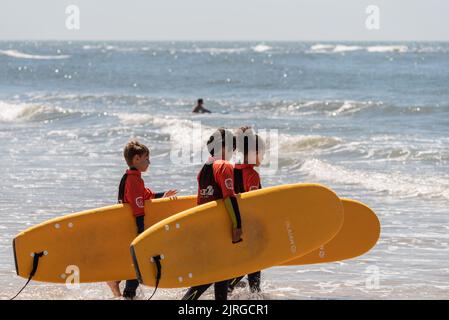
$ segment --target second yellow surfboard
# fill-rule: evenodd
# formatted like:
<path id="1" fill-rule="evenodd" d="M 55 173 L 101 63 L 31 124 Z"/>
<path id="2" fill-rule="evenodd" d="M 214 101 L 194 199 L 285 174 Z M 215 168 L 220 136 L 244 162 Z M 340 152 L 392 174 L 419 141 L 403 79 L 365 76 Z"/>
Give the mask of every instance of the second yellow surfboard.
<path id="1" fill-rule="evenodd" d="M 361 202 L 349 199 L 341 199 L 344 210 L 344 222 L 342 227 L 335 237 L 315 250 L 303 256 L 284 263 L 281 265 L 301 265 L 323 263 L 339 261 L 354 258 L 367 252 L 375 246 L 379 238 L 381 229 L 379 220 L 374 212 L 367 206 Z"/>
<path id="2" fill-rule="evenodd" d="M 222 200 L 215 201 L 181 212 L 158 223 L 149 228 L 132 242 L 131 251 L 137 276 L 141 282 L 155 287 L 158 271 L 155 257 L 161 257 L 161 275 L 159 286 L 169 288 L 193 286 L 232 278 L 276 265 L 311 252 L 332 239 L 339 231 L 343 223 L 344 216 L 341 201 L 333 191 L 321 185 L 313 184 L 294 184 L 266 188 L 238 195 L 238 199 L 244 231 L 243 242 L 234 245 L 231 240 L 231 222 Z"/>

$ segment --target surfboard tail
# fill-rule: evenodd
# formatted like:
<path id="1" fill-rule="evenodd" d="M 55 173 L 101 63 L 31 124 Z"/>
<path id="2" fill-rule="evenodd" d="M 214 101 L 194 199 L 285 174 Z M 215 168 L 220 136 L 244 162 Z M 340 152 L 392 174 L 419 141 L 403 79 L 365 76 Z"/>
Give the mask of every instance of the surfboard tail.
<path id="1" fill-rule="evenodd" d="M 132 244 L 130 247 L 130 250 L 133 262 L 134 270 L 135 268 L 136 277 L 140 284 L 143 284 L 143 280 L 142 277 L 139 267 L 137 259 L 135 252 L 134 246 Z"/>
<path id="2" fill-rule="evenodd" d="M 16 273 L 19 277 L 19 273 L 18 264 L 16 250 L 16 240 L 14 237 L 13 242 L 13 247 L 14 257 L 15 265 Z"/>

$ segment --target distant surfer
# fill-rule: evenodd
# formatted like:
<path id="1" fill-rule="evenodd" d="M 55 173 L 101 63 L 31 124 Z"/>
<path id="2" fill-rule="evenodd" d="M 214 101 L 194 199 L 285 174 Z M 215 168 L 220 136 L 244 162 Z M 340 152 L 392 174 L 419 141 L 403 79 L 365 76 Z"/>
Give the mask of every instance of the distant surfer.
<path id="1" fill-rule="evenodd" d="M 210 113 L 212 112 L 203 107 L 203 98 L 202 100 L 201 98 L 197 100 L 197 104 L 192 111 L 192 113 Z"/>

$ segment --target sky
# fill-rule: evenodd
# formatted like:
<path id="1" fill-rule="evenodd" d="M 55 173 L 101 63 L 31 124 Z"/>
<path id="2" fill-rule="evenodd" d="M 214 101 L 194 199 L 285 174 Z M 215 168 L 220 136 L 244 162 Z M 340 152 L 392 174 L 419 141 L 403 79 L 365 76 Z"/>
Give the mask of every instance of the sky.
<path id="1" fill-rule="evenodd" d="M 0 40 L 149 40 L 236 41 L 240 40 L 269 41 L 314 41 L 318 40 L 337 41 L 449 41 L 449 0 L 220 0 L 36 0 L 0 0 Z M 75 4 L 79 10 L 79 30 L 71 30 L 66 27 L 66 7 Z M 370 30 L 366 26 L 367 15 L 366 10 L 369 5 L 376 5 L 379 9 L 379 29 Z"/>

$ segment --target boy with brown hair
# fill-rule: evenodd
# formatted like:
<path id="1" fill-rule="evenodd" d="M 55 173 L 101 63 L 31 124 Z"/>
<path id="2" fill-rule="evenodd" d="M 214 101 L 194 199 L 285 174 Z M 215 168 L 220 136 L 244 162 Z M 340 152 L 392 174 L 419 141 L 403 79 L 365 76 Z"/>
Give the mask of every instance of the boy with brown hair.
<path id="1" fill-rule="evenodd" d="M 168 190 L 167 192 L 155 193 L 145 186 L 140 173 L 147 171 L 150 164 L 149 156 L 151 151 L 144 145 L 135 140 L 128 142 L 124 149 L 123 155 L 129 168 L 123 176 L 120 182 L 118 197 L 118 203 L 129 203 L 136 221 L 136 230 L 138 235 L 144 231 L 144 216 L 145 218 L 144 204 L 145 200 L 173 196 L 177 194 L 178 190 Z M 126 285 L 122 296 L 128 299 L 133 299 L 136 294 L 136 290 L 139 284 L 136 279 L 126 280 Z M 120 281 L 107 282 L 115 297 L 121 297 L 119 286 Z"/>
<path id="2" fill-rule="evenodd" d="M 251 127 L 246 126 L 238 129 L 235 134 L 236 140 L 236 152 L 244 157 L 234 165 L 234 190 L 236 194 L 261 189 L 261 180 L 258 172 L 254 168 L 260 166 L 263 160 L 265 149 L 265 141 L 253 131 Z M 260 292 L 261 272 L 259 271 L 247 275 L 249 286 L 251 293 L 256 293 Z M 229 285 L 228 292 L 231 293 L 243 277 L 243 276 L 230 280 Z"/>

